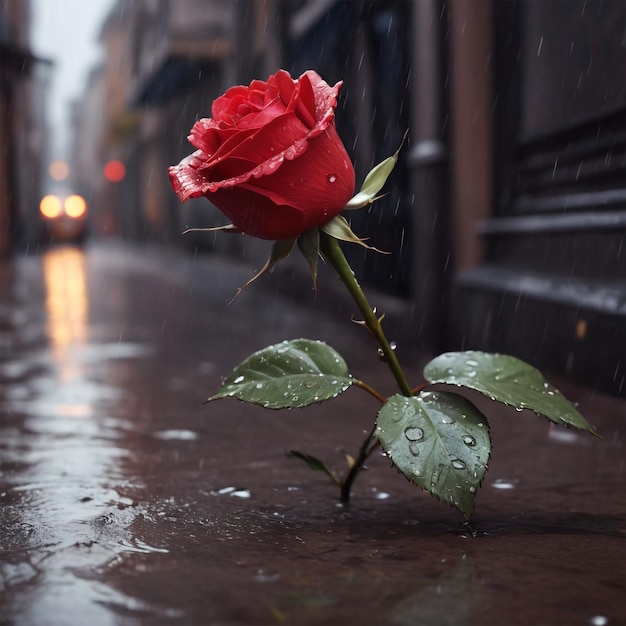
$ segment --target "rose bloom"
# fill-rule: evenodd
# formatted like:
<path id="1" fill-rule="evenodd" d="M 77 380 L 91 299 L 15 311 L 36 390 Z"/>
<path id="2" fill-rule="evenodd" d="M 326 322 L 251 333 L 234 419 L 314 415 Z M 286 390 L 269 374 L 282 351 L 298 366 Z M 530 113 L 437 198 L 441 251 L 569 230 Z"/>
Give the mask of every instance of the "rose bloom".
<path id="1" fill-rule="evenodd" d="M 286 70 L 280 70 L 266 81 L 254 80 L 247 86 L 232 87 L 212 104 L 212 118 L 204 118 L 195 123 L 188 138 L 196 150 L 177 165 L 169 168 L 169 176 L 174 189 L 181 200 L 204 196 L 222 211 L 242 233 L 264 239 L 275 240 L 295 238 L 308 229 L 325 224 L 340 212 L 354 193 L 354 168 L 336 131 L 334 112 L 341 81 L 331 88 L 315 71 L 307 71 L 294 81 Z"/>

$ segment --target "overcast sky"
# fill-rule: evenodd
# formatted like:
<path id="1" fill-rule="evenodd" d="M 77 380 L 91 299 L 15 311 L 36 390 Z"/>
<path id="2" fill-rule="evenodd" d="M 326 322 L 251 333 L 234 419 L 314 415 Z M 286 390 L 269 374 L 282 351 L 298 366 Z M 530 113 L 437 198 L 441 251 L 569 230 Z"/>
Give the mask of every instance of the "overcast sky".
<path id="1" fill-rule="evenodd" d="M 82 93 L 89 70 L 100 60 L 102 51 L 97 41 L 101 25 L 113 4 L 113 0 L 31 0 L 33 12 L 32 48 L 36 55 L 52 60 L 54 63 L 50 96 L 49 122 L 55 133 L 53 146 L 59 151 L 65 146 L 67 138 L 67 124 L 69 109 L 68 104 Z M 52 157 L 61 156 L 53 153 Z"/>

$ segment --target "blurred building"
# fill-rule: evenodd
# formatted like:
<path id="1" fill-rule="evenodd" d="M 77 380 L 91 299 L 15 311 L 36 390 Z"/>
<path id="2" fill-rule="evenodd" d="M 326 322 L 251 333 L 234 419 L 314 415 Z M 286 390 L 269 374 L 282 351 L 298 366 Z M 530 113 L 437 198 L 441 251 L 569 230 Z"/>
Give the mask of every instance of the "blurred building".
<path id="1" fill-rule="evenodd" d="M 191 151 L 185 137 L 196 118 L 210 115 L 210 103 L 229 86 L 269 75 L 281 66 L 296 75 L 311 67 L 331 84 L 344 80 L 336 124 L 355 164 L 358 182 L 375 163 L 395 152 L 408 128 L 408 137 L 384 198 L 370 209 L 351 214 L 353 229 L 392 255 L 365 254 L 357 246 L 349 250 L 350 261 L 367 286 L 395 299 L 404 312 L 401 333 L 425 350 L 482 349 L 507 352 L 602 389 L 623 393 L 626 302 L 624 279 L 626 66 L 624 3 L 463 0 L 132 0 L 119 0 L 101 32 L 106 49 L 103 159 L 114 156 L 125 162 L 128 174 L 102 206 L 116 214 L 119 234 L 136 240 L 181 241 L 180 232 L 187 226 L 206 227 L 225 223 L 205 199 L 180 204 L 169 186 L 165 170 Z M 252 254 L 262 242 L 198 235 L 185 238 L 185 243 L 236 255 Z"/>
<path id="2" fill-rule="evenodd" d="M 42 169 L 47 150 L 45 104 L 48 85 L 50 62 L 34 57 L 30 49 L 31 8 L 29 0 L 0 0 L 0 258 L 6 257 L 19 245 L 37 244 L 39 236 L 38 208 L 41 195 Z"/>
<path id="3" fill-rule="evenodd" d="M 90 71 L 83 96 L 72 104 L 71 127 L 79 131 L 73 133 L 71 150 L 74 191 L 84 197 L 89 207 L 90 230 L 103 234 L 113 234 L 115 230 L 115 218 L 109 205 L 104 202 L 105 181 L 104 170 L 106 154 L 102 144 L 107 134 L 107 119 L 105 115 L 106 89 L 104 66 L 99 64 Z"/>

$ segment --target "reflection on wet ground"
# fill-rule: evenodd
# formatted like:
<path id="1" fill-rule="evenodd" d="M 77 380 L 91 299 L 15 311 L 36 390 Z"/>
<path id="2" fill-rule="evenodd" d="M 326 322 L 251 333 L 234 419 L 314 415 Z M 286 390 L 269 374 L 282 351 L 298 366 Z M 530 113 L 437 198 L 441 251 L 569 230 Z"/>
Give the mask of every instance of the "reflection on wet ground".
<path id="1" fill-rule="evenodd" d="M 225 304 L 250 273 L 213 257 L 194 259 L 171 252 L 136 251 L 113 244 L 85 249 L 57 248 L 0 267 L 0 412 L 0 623 L 13 624 L 589 624 L 625 624 L 624 473 L 624 401 L 577 389 L 562 388 L 604 436 L 603 440 L 559 428 L 472 396 L 490 418 L 495 449 L 471 528 L 457 513 L 407 483 L 378 455 L 356 485 L 351 507 L 339 507 L 331 484 L 284 454 L 293 447 L 322 456 L 337 466 L 358 445 L 376 410 L 369 396 L 353 389 L 334 402 L 292 412 L 272 412 L 229 401 L 199 406 L 227 370 L 253 351 L 280 340 L 302 336 L 324 339 L 344 354 L 359 377 L 385 376 L 368 340 L 342 320 L 326 317 L 312 306 L 301 307 L 272 292 L 271 282 L 244 295 L 227 310 Z M 409 371 L 418 383 L 420 358 L 410 358 Z"/>

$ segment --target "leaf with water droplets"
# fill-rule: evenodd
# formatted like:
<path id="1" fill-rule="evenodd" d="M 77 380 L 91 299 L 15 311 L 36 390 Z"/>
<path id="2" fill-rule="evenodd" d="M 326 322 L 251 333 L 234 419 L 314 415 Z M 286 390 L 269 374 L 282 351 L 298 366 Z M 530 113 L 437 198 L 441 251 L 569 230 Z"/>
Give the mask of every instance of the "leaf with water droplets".
<path id="1" fill-rule="evenodd" d="M 557 424 L 585 430 L 597 435 L 596 431 L 564 396 L 554 387 L 546 381 L 540 371 L 523 361 L 509 355 L 488 353 L 477 351 L 443 353 L 428 363 L 424 370 L 424 376 L 430 383 L 447 383 L 474 389 L 494 400 L 513 406 L 519 410 L 529 409 Z"/>
<path id="2" fill-rule="evenodd" d="M 255 353 L 233 369 L 217 392 L 206 400 L 207 402 L 226 397 L 234 397 L 240 400 L 272 409 L 297 408 L 324 401 L 335 397 L 347 390 L 355 381 L 350 375 L 345 361 L 335 350 L 323 342 L 304 339 L 296 339 L 269 346 Z"/>
<path id="3" fill-rule="evenodd" d="M 486 473 L 491 447 L 487 418 L 469 401 L 456 393 L 423 391 L 418 396 L 408 397 L 394 394 L 380 410 L 377 419 L 376 435 L 387 455 L 402 474 L 437 498 L 456 508 L 469 517 L 473 511 L 475 494 Z"/>

